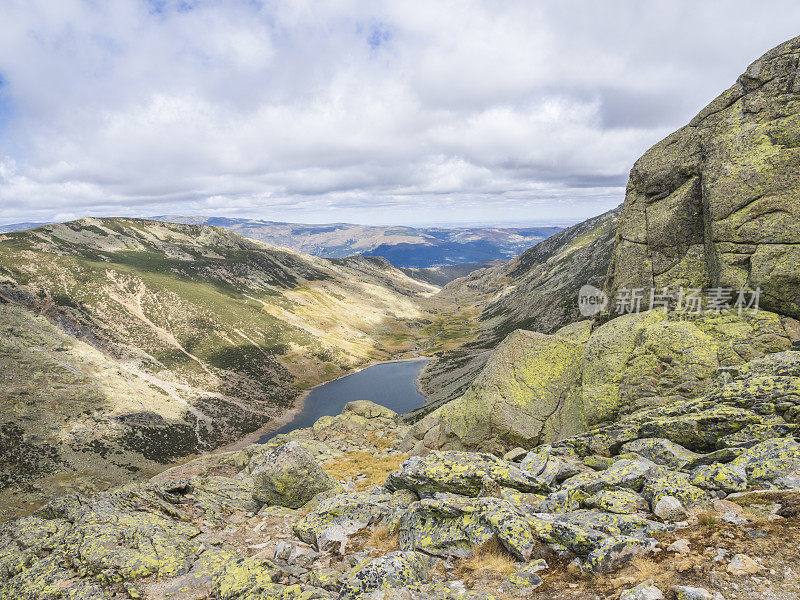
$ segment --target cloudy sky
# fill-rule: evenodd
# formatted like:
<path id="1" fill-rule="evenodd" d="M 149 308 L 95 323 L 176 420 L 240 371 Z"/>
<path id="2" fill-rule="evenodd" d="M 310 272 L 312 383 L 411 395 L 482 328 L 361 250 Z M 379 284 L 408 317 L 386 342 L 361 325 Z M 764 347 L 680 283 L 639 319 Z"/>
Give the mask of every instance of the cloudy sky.
<path id="1" fill-rule="evenodd" d="M 397 1 L 117 0 L 0 0 L 0 222 L 63 220 L 88 215 L 205 214 L 313 222 L 338 221 L 376 223 L 576 221 L 620 204 L 630 165 L 643 151 L 693 116 L 766 50 L 800 33 L 800 2 L 790 1 L 473 1 L 401 0 Z"/>

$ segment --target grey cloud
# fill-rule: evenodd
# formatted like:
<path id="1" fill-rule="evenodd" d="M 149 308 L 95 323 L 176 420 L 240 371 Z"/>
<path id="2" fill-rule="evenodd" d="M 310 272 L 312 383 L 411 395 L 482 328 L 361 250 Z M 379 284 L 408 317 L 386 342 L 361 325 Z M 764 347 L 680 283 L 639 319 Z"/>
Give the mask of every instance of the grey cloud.
<path id="1" fill-rule="evenodd" d="M 457 5 L 419 0 L 292 3 L 119 0 L 113 3 L 33 0 L 4 6 L 0 34 L 0 222 L 53 219 L 60 215 L 196 213 L 294 220 L 441 221 L 457 216 L 466 220 L 530 220 L 542 216 L 576 219 L 596 214 L 621 201 L 627 174 L 634 160 L 653 143 L 688 120 L 762 52 L 799 32 L 800 5 L 786 0 L 757 4 L 745 1 L 644 3 L 631 0 L 576 0 L 554 3 L 470 1 Z"/>

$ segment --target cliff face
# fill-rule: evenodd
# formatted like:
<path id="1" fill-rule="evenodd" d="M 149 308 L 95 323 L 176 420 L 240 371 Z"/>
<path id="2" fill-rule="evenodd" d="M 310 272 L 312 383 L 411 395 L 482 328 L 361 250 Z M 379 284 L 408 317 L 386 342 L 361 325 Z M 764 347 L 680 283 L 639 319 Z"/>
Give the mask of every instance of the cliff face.
<path id="1" fill-rule="evenodd" d="M 434 426 L 435 432 L 408 444 L 425 442 L 429 447 L 478 448 L 496 452 L 520 445 L 554 442 L 584 429 L 616 421 L 646 408 L 667 407 L 702 394 L 721 369 L 736 367 L 763 355 L 787 349 L 800 332 L 800 285 L 800 83 L 794 80 L 800 65 L 800 37 L 777 47 L 752 64 L 740 78 L 687 125 L 652 147 L 633 167 L 612 248 L 608 227 L 616 221 L 614 212 L 579 226 L 589 231 L 576 237 L 569 229 L 536 246 L 501 271 L 480 273 L 447 286 L 442 294 L 465 288 L 477 293 L 491 289 L 495 295 L 483 301 L 482 325 L 499 339 L 515 327 L 553 334 L 530 339 L 524 335 L 510 334 L 496 351 L 479 355 L 467 347 L 431 367 L 430 382 L 446 382 L 449 375 L 468 385 L 443 389 L 462 393 L 456 400 L 435 398 L 419 430 Z M 692 315 L 654 311 L 646 314 L 617 316 L 601 326 L 588 322 L 579 365 L 570 381 L 549 378 L 574 360 L 575 349 L 565 350 L 559 325 L 577 320 L 577 290 L 585 283 L 596 283 L 605 265 L 604 248 L 612 255 L 605 285 L 612 298 L 622 288 L 713 288 L 731 288 L 733 299 L 739 288 L 762 289 L 759 312 Z M 575 238 L 559 248 L 560 238 L 570 235 Z M 466 374 L 455 358 L 472 369 Z"/>
<path id="2" fill-rule="evenodd" d="M 610 290 L 672 286 L 740 288 L 744 286 L 763 289 L 761 307 L 783 314 L 800 317 L 800 140 L 800 36 L 778 46 L 751 64 L 732 86 L 701 111 L 692 121 L 651 148 L 636 162 L 631 171 L 607 284 Z"/>

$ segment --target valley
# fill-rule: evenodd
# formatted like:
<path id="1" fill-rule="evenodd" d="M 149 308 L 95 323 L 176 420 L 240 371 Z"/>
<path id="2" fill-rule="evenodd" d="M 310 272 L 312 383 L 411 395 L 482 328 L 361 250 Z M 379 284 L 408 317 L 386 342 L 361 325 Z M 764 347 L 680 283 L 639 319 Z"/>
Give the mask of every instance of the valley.
<path id="1" fill-rule="evenodd" d="M 439 288 L 410 278 L 381 258 L 356 257 L 327 260 L 265 245 L 219 228 L 127 219 L 88 219 L 0 236 L 0 363 L 4 364 L 0 409 L 4 483 L 0 496 L 5 511 L 32 510 L 48 497 L 72 490 L 90 492 L 136 477 L 149 477 L 176 460 L 226 445 L 278 418 L 292 408 L 304 390 L 368 364 L 437 350 L 448 341 L 441 336 L 445 306 L 434 297 Z"/>
<path id="2" fill-rule="evenodd" d="M 255 219 L 170 215 L 152 218 L 168 222 L 218 226 L 247 237 L 300 252 L 328 258 L 342 258 L 356 254 L 383 257 L 399 268 L 429 268 L 457 266 L 463 271 L 464 266 L 511 258 L 540 241 L 560 231 L 561 227 L 553 226 L 506 227 L 435 227 L 373 226 L 344 223 L 312 224 L 275 222 Z"/>

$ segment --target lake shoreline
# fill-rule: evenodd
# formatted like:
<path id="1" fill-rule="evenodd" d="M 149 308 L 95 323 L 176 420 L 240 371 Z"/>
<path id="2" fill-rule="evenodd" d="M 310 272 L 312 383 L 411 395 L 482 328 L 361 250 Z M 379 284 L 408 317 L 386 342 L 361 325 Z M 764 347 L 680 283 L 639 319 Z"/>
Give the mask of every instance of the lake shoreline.
<path id="1" fill-rule="evenodd" d="M 340 376 L 326 381 L 303 391 L 294 401 L 292 405 L 288 410 L 259 428 L 239 439 L 231 443 L 211 451 L 206 454 L 214 454 L 241 450 L 250 445 L 258 443 L 261 438 L 274 432 L 292 422 L 304 409 L 306 400 L 313 390 L 330 383 L 349 377 L 374 366 L 385 364 L 408 362 L 429 361 L 434 357 L 416 356 L 417 357 L 389 359 L 366 364 Z M 425 397 L 418 383 L 421 372 L 413 382 L 420 394 Z"/>

